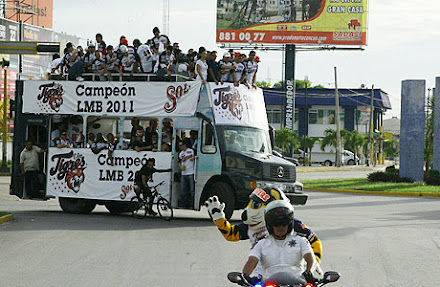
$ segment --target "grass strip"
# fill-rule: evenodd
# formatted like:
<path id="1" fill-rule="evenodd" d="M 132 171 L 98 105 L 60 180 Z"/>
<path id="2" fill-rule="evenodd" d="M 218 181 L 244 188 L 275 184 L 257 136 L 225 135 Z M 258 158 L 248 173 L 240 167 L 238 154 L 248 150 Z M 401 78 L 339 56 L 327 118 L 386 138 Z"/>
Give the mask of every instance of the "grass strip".
<path id="1" fill-rule="evenodd" d="M 321 188 L 343 190 L 357 190 L 364 191 L 387 192 L 393 193 L 397 192 L 404 193 L 427 193 L 440 194 L 440 186 L 429 186 L 425 184 L 420 182 L 412 183 L 395 183 L 375 182 L 371 182 L 364 178 L 351 178 L 347 179 L 331 179 L 309 180 L 301 181 L 304 185 L 304 189 L 317 189 Z"/>
<path id="2" fill-rule="evenodd" d="M 7 215 L 8 215 L 11 213 L 5 212 L 0 211 L 0 217 Z"/>

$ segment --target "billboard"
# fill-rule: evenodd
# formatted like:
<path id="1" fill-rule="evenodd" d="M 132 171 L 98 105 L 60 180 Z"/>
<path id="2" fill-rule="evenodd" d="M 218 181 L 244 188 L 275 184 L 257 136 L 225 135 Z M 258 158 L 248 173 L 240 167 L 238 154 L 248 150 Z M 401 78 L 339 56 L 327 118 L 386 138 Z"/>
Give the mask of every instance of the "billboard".
<path id="1" fill-rule="evenodd" d="M 344 45 L 366 45 L 367 19 L 367 0 L 233 0 L 217 0 L 217 33 L 216 38 L 218 43 L 241 43 L 252 44 L 256 43 L 295 44 Z"/>
<path id="2" fill-rule="evenodd" d="M 38 26 L 46 28 L 53 28 L 53 0 L 37 0 L 39 1 L 31 0 L 7 0 L 5 12 L 6 12 L 6 19 L 12 20 L 18 22 L 21 20 L 23 22 L 31 25 Z"/>

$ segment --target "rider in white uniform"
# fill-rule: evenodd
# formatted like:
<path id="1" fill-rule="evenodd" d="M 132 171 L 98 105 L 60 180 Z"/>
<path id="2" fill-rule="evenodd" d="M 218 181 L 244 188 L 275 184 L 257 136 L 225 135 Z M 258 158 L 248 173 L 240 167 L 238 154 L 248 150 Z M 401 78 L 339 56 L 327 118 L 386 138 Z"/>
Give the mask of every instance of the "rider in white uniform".
<path id="1" fill-rule="evenodd" d="M 290 203 L 278 200 L 268 204 L 265 211 L 265 216 L 266 226 L 270 236 L 259 241 L 250 252 L 249 258 L 243 269 L 243 274 L 251 281 L 250 275 L 260 262 L 263 268 L 265 280 L 272 282 L 275 280 L 279 284 L 289 284 L 294 280 L 315 282 L 311 271 L 315 261 L 312 248 L 307 240 L 303 237 L 297 235 L 293 230 L 294 214 L 294 210 Z M 301 264 L 303 257 L 307 264 L 305 272 L 301 267 Z"/>

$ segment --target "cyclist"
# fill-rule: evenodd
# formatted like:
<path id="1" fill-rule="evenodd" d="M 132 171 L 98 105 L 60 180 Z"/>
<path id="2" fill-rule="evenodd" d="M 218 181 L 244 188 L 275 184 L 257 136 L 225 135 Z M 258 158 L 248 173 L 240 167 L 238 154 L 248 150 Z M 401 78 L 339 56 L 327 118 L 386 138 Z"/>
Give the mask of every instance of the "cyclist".
<path id="1" fill-rule="evenodd" d="M 170 172 L 172 169 L 161 170 L 154 168 L 155 162 L 155 158 L 149 158 L 146 163 L 140 170 L 136 172 L 134 183 L 134 191 L 139 198 L 142 191 L 144 198 L 148 198 L 148 214 L 155 216 L 157 213 L 152 210 L 153 203 L 154 199 L 153 195 L 147 183 L 149 181 L 153 181 L 152 177 L 154 173 L 159 172 L 157 173 Z"/>
<path id="2" fill-rule="evenodd" d="M 314 283 L 314 279 L 311 270 L 314 264 L 314 260 L 313 251 L 307 239 L 298 235 L 293 231 L 294 215 L 294 210 L 291 204 L 281 200 L 277 200 L 268 204 L 265 211 L 265 220 L 267 229 L 270 235 L 266 238 L 259 241 L 250 252 L 248 260 L 243 269 L 244 276 L 250 283 L 254 280 L 249 276 L 260 261 L 265 273 L 265 280 L 280 284 L 291 284 L 293 280 L 299 281 L 304 279 L 309 283 Z M 301 262 L 304 257 L 307 264 L 306 270 L 302 273 Z"/>

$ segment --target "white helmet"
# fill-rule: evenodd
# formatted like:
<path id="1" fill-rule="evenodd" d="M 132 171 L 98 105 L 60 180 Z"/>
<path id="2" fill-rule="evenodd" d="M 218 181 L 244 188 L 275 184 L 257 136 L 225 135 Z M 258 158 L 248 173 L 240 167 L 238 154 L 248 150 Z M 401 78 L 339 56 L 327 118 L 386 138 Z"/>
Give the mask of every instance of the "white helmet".
<path id="1" fill-rule="evenodd" d="M 265 217 L 266 227 L 269 233 L 269 234 L 273 234 L 273 227 L 283 225 L 288 227 L 287 233 L 291 232 L 293 228 L 294 216 L 294 210 L 293 206 L 289 203 L 285 201 L 280 200 L 271 201 L 267 206 L 265 210 Z"/>
<path id="2" fill-rule="evenodd" d="M 128 52 L 128 47 L 124 45 L 121 45 L 119 48 L 120 53 L 124 54 Z"/>

